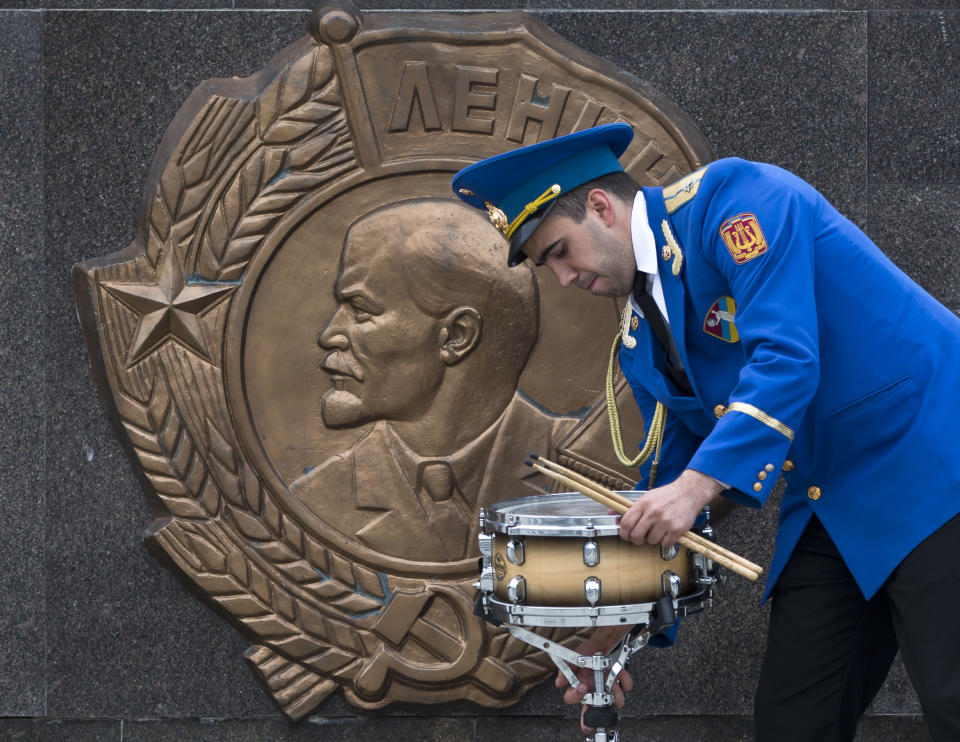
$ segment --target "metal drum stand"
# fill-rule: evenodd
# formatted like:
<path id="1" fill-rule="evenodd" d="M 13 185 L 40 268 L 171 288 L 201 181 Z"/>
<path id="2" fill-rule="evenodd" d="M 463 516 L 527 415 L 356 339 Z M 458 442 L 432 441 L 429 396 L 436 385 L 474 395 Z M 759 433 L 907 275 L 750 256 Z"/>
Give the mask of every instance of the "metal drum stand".
<path id="1" fill-rule="evenodd" d="M 651 637 L 672 627 L 678 619 L 711 607 L 719 570 L 711 559 L 700 554 L 654 546 L 625 546 L 636 563 L 623 565 L 616 518 L 581 495 L 564 493 L 501 502 L 480 513 L 481 575 L 475 587 L 478 591 L 476 614 L 497 626 L 504 625 L 516 639 L 547 653 L 573 688 L 580 682 L 571 666 L 592 671 L 595 689 L 584 697 L 584 724 L 596 730 L 587 742 L 619 742 L 618 715 L 614 705 L 613 684 L 631 656 L 648 644 Z M 524 627 L 594 627 L 619 625 L 633 627 L 609 654 L 582 655 Z M 615 584 L 614 575 L 601 569 L 605 555 L 617 557 L 616 568 L 645 572 L 648 584 L 623 590 Z M 708 508 L 704 513 L 701 535 L 712 538 Z M 537 570 L 537 551 L 549 560 L 550 570 Z M 655 566 L 651 577 L 650 562 Z"/>

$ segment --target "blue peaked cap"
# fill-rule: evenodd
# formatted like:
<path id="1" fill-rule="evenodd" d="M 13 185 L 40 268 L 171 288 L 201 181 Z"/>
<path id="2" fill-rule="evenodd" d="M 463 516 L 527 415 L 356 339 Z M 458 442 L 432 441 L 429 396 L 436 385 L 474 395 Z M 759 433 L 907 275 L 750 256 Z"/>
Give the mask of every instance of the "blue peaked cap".
<path id="1" fill-rule="evenodd" d="M 525 259 L 522 247 L 556 203 L 556 197 L 600 176 L 623 170 L 618 158 L 628 147 L 634 136 L 632 127 L 625 123 L 613 123 L 600 126 L 523 147 L 482 160 L 459 171 L 452 179 L 453 191 L 467 204 L 490 214 L 491 220 L 509 242 L 508 266 L 516 266 Z"/>

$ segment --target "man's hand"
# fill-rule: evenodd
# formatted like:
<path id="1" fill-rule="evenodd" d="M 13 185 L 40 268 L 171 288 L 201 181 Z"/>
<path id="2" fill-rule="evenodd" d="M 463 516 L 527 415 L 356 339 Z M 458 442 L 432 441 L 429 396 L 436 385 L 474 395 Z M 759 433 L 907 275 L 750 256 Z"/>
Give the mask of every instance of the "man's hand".
<path id="1" fill-rule="evenodd" d="M 602 627 L 595 630 L 592 636 L 574 650 L 582 655 L 589 656 L 597 652 L 608 654 L 622 637 L 631 627 L 615 626 L 617 627 Z M 583 668 L 573 668 L 581 682 L 572 689 L 563 673 L 558 672 L 555 685 L 559 688 L 565 688 L 564 701 L 568 704 L 580 703 L 587 694 L 593 691 L 593 671 Z M 633 689 L 633 680 L 628 671 L 624 670 L 619 673 L 612 689 L 615 708 L 622 708 L 625 703 L 625 694 Z M 588 707 L 584 706 L 581 711 L 581 730 L 586 734 L 592 733 L 593 729 L 586 727 L 583 721 L 583 714 Z"/>
<path id="2" fill-rule="evenodd" d="M 598 652 L 605 654 L 609 653 L 631 626 L 615 626 L 613 627 L 601 627 L 595 630 L 591 636 L 574 650 L 581 655 L 590 656 Z M 564 694 L 564 701 L 568 704 L 580 703 L 586 694 L 593 691 L 593 671 L 583 668 L 573 668 L 581 682 L 575 688 L 570 688 L 567 680 L 563 673 L 558 672 L 555 685 L 559 688 L 567 688 Z M 633 685 L 632 677 L 624 670 L 618 675 L 617 680 L 613 687 L 616 708 L 620 708 L 624 705 L 625 699 L 624 693 L 632 689 Z"/>
<path id="3" fill-rule="evenodd" d="M 689 530 L 703 507 L 721 492 L 724 487 L 712 478 L 695 470 L 687 469 L 672 483 L 651 490 L 639 498 L 622 517 L 620 523 L 620 538 L 636 544 L 657 544 L 669 546 L 677 542 L 681 536 Z"/>

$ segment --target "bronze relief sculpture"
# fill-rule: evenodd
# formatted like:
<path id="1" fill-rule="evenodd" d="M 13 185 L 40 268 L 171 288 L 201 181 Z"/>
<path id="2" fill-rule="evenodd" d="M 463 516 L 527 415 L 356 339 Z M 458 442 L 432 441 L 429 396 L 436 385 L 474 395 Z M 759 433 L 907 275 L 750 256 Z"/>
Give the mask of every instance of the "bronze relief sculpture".
<path id="1" fill-rule="evenodd" d="M 139 467 L 156 514 L 146 542 L 252 641 L 246 658 L 285 714 L 300 719 L 338 687 L 354 706 L 373 709 L 402 700 L 428 704 L 464 698 L 485 706 L 507 706 L 552 672 L 548 660 L 472 615 L 478 509 L 500 500 L 548 491 L 549 483 L 521 464 L 527 451 L 546 453 L 613 486 L 630 486 L 630 475 L 615 462 L 600 402 L 609 341 L 617 330 L 618 307 L 609 299 L 558 296 L 558 286 L 529 269 L 506 269 L 504 240 L 483 215 L 460 204 L 449 190 L 449 176 L 468 163 L 508 148 L 607 121 L 626 120 L 639 133 L 623 160 L 640 183 L 666 183 L 712 159 L 711 148 L 681 112 L 645 85 L 575 48 L 526 15 L 369 14 L 343 3 L 315 9 L 310 31 L 253 78 L 205 82 L 193 92 L 168 130 L 151 171 L 140 229 L 130 248 L 75 267 L 75 287 L 88 347 L 121 437 Z"/>

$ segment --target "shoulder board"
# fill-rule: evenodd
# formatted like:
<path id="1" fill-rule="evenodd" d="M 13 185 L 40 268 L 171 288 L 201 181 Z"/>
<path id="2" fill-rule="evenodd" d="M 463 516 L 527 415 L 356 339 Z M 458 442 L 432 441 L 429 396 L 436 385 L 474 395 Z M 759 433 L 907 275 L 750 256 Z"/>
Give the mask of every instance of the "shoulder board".
<path id="1" fill-rule="evenodd" d="M 704 167 L 686 176 L 663 189 L 663 195 L 668 215 L 673 213 L 696 196 L 699 185 L 707 170 L 708 166 Z"/>

